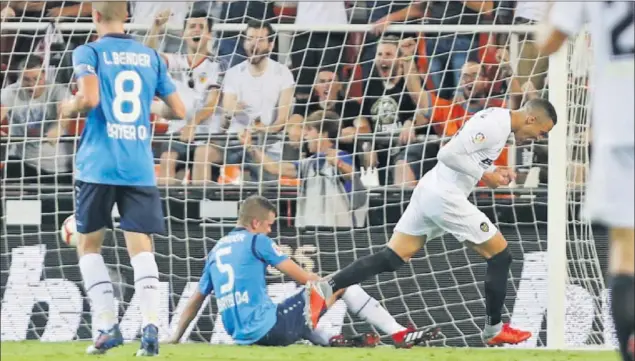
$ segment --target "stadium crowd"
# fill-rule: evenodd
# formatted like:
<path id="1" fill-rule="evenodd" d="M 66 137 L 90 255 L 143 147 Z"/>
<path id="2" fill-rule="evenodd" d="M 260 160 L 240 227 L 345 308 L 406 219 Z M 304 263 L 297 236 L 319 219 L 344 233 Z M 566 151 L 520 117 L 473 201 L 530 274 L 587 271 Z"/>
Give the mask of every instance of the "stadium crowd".
<path id="1" fill-rule="evenodd" d="M 129 1 L 129 22 L 146 30 L 133 32 L 139 40 L 161 52 L 188 110 L 185 122 L 154 118 L 154 129 L 158 184 L 235 184 L 246 181 L 321 187 L 331 183 L 335 192 L 347 192 L 361 182 L 358 188 L 368 187 L 368 174 L 376 175 L 376 185 L 411 186 L 436 163 L 436 155 L 445 138 L 454 135 L 471 114 L 491 106 L 517 109 L 528 99 L 546 95 L 547 60 L 536 53 L 532 34 L 519 34 L 517 66 L 511 66 L 509 34 L 449 33 L 394 33 L 385 31 L 388 24 L 533 24 L 542 17 L 547 3 L 527 1 L 466 1 L 462 2 L 340 1 L 316 2 L 222 1 L 154 2 Z M 58 103 L 74 91 L 71 51 L 79 45 L 96 39 L 93 33 L 84 30 L 62 31 L 54 24 L 90 22 L 91 2 L 1 1 L 2 22 L 50 22 L 46 30 L 1 31 L 2 90 L 1 108 L 3 147 L 3 181 L 17 180 L 40 183 L 72 183 L 72 156 L 76 143 L 63 137 L 81 134 L 82 120 L 58 119 Z M 304 28 L 333 26 L 333 31 L 276 32 L 271 24 L 294 23 Z M 341 32 L 346 24 L 373 23 L 372 33 Z M 245 31 L 214 31 L 214 24 L 247 23 Z M 497 163 L 507 165 L 510 157 L 518 156 L 504 151 Z"/>

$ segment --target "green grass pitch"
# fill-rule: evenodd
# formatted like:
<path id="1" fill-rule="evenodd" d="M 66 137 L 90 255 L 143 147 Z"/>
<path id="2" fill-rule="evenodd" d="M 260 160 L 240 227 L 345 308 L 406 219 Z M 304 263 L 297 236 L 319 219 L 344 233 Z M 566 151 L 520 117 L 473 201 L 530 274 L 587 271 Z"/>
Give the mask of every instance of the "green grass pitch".
<path id="1" fill-rule="evenodd" d="M 284 348 L 245 347 L 231 346 L 216 346 L 200 343 L 178 345 L 162 345 L 160 356 L 153 358 L 157 360 L 212 361 L 367 361 L 538 361 L 619 361 L 616 352 L 588 351 L 573 352 L 565 351 L 549 351 L 526 349 L 485 349 L 420 347 L 409 350 L 398 350 L 388 347 L 379 347 L 372 349 L 327 348 L 304 346 L 295 346 Z M 101 361 L 111 360 L 115 361 L 140 360 L 133 355 L 139 344 L 135 342 L 113 350 L 103 356 L 88 356 L 83 353 L 88 344 L 84 342 L 58 343 L 24 342 L 3 342 L 0 346 L 2 361 L 83 361 L 93 359 Z"/>

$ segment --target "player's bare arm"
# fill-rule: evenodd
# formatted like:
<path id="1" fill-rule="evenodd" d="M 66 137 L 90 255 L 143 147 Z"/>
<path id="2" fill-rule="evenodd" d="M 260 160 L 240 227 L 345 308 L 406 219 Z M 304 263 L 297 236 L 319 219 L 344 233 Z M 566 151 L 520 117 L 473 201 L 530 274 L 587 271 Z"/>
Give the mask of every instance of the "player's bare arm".
<path id="1" fill-rule="evenodd" d="M 167 343 L 175 344 L 179 342 L 183 335 L 194 318 L 199 311 L 206 297 L 197 289 L 188 300 L 188 302 L 182 314 L 176 329 L 173 335 L 168 339 Z"/>
<path id="2" fill-rule="evenodd" d="M 78 91 L 73 97 L 61 103 L 60 110 L 60 115 L 65 118 L 72 118 L 96 108 L 100 101 L 99 82 L 96 74 L 90 74 L 80 78 L 77 83 L 78 85 Z"/>
<path id="3" fill-rule="evenodd" d="M 309 281 L 315 281 L 320 279 L 320 277 L 314 273 L 308 272 L 298 265 L 297 263 L 290 259 L 287 259 L 276 266 L 276 269 L 293 279 L 301 285 L 305 285 Z"/>
<path id="4" fill-rule="evenodd" d="M 559 50 L 568 38 L 567 34 L 557 28 L 552 24 L 547 23 L 542 25 L 542 29 L 540 29 L 536 35 L 536 39 L 538 39 L 537 50 L 542 56 L 549 56 L 553 54 Z"/>
<path id="5" fill-rule="evenodd" d="M 179 95 L 175 92 L 161 99 L 161 101 L 157 101 L 153 102 L 151 108 L 151 112 L 165 119 L 184 119 L 186 114 L 185 106 L 182 101 Z"/>

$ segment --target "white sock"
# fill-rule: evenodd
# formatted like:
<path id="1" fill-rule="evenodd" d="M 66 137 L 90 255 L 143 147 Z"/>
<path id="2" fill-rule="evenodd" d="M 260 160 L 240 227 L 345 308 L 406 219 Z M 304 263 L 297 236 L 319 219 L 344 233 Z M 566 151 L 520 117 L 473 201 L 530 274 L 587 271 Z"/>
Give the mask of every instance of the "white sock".
<path id="1" fill-rule="evenodd" d="M 386 334 L 391 335 L 406 329 L 395 320 L 386 309 L 382 307 L 380 303 L 369 295 L 358 285 L 354 285 L 347 288 L 342 298 L 347 305 L 349 313 L 358 317 L 374 326 Z"/>
<path id="2" fill-rule="evenodd" d="M 113 286 L 106 266 L 103 257 L 99 254 L 90 253 L 80 257 L 79 262 L 80 271 L 84 282 L 84 287 L 91 303 L 93 318 L 93 322 L 99 330 L 110 330 L 117 322 L 117 313 L 115 307 Z"/>
<path id="3" fill-rule="evenodd" d="M 142 317 L 142 328 L 146 327 L 149 323 L 158 327 L 159 307 L 160 303 L 159 296 L 159 274 L 157 265 L 153 254 L 149 252 L 143 252 L 138 254 L 131 259 L 131 264 L 134 270 L 135 292 L 139 298 Z"/>

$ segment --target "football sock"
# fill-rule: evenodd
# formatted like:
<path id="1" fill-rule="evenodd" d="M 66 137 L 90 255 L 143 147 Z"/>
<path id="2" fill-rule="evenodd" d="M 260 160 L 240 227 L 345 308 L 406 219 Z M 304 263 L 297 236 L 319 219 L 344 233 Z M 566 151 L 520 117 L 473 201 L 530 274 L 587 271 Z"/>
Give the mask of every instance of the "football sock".
<path id="1" fill-rule="evenodd" d="M 389 335 L 405 330 L 406 328 L 399 324 L 394 318 L 377 300 L 372 297 L 358 285 L 354 285 L 347 288 L 341 299 L 346 303 L 349 313 L 358 317 L 376 327 L 376 328 Z"/>
<path id="2" fill-rule="evenodd" d="M 333 275 L 329 280 L 329 284 L 332 288 L 334 292 L 359 283 L 373 276 L 383 272 L 395 271 L 403 265 L 405 261 L 391 249 L 386 246 L 382 251 L 359 259 Z"/>
<path id="3" fill-rule="evenodd" d="M 131 264 L 134 270 L 135 290 L 139 297 L 139 303 L 142 316 L 142 329 L 149 324 L 158 325 L 158 318 L 160 301 L 159 288 L 159 277 L 158 268 L 153 254 L 149 252 L 142 252 L 131 258 Z"/>
<path id="4" fill-rule="evenodd" d="M 79 262 L 80 271 L 83 279 L 85 291 L 91 302 L 91 306 L 93 313 L 93 322 L 97 329 L 105 331 L 110 330 L 117 322 L 117 315 L 115 307 L 113 286 L 106 266 L 102 255 L 93 253 L 89 253 L 80 257 Z"/>
<path id="5" fill-rule="evenodd" d="M 487 316 L 487 325 L 494 326 L 501 324 L 501 315 L 505 300 L 507 291 L 508 274 L 512 260 L 512 256 L 508 248 L 504 248 L 506 249 L 487 260 L 487 267 L 485 283 L 486 312 Z"/>
<path id="6" fill-rule="evenodd" d="M 627 353 L 628 340 L 635 330 L 635 305 L 634 286 L 635 278 L 631 275 L 622 275 L 613 276 L 611 284 L 611 310 L 613 319 L 622 357 L 624 361 L 632 361 L 631 356 Z"/>
<path id="7" fill-rule="evenodd" d="M 307 336 L 308 340 L 315 345 L 324 346 L 329 346 L 332 337 L 336 336 L 336 334 L 333 334 L 333 330 L 336 330 L 337 328 L 332 326 L 330 323 L 325 323 L 320 320 L 317 327 L 311 332 Z"/>

